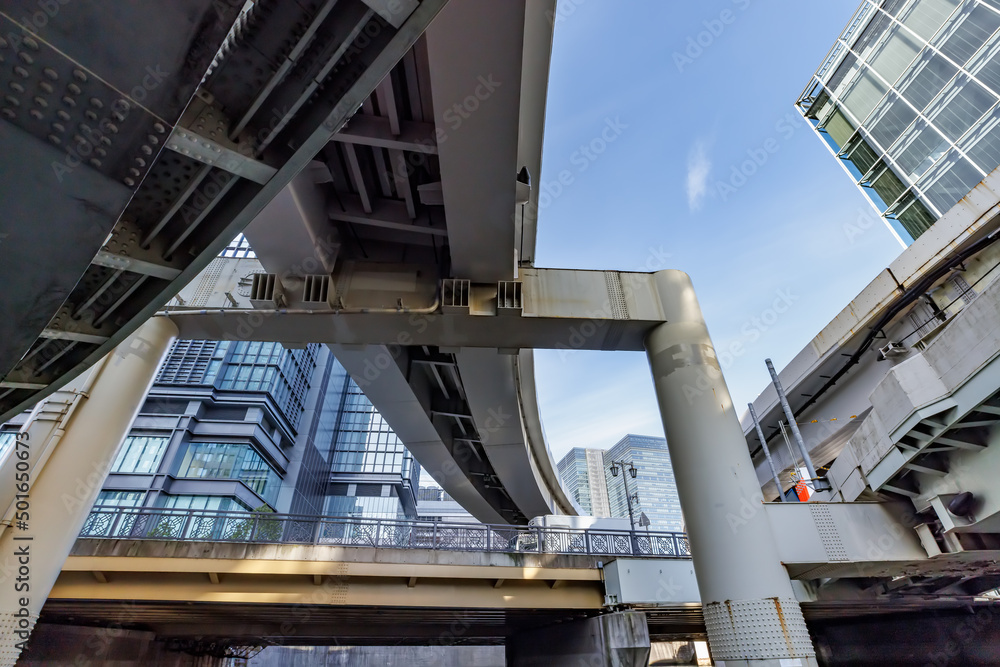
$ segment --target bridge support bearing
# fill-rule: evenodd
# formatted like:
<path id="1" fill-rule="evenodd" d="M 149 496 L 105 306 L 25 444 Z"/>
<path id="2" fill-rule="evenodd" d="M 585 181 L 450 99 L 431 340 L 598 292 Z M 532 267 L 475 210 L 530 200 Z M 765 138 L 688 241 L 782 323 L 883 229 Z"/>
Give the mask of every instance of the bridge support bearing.
<path id="1" fill-rule="evenodd" d="M 665 322 L 649 332 L 645 342 L 679 495 L 685 517 L 712 653 L 717 665 L 767 667 L 817 665 L 812 643 L 788 576 L 780 562 L 774 538 L 761 504 L 763 499 L 745 439 L 689 277 L 684 272 L 669 270 L 655 273 Z"/>
<path id="2" fill-rule="evenodd" d="M 7 462 L 24 462 L 16 483 L 27 485 L 18 489 L 10 524 L 0 537 L 0 667 L 13 667 L 31 633 L 39 614 L 86 519 L 119 447 L 153 380 L 160 360 L 177 331 L 176 325 L 165 318 L 153 318 L 121 343 L 100 367 L 86 394 L 64 426 L 60 441 L 32 468 L 28 463 L 30 447 L 44 445 L 26 439 L 11 452 Z"/>
<path id="3" fill-rule="evenodd" d="M 618 612 L 522 632 L 506 639 L 506 664 L 510 667 L 578 667 L 583 664 L 589 667 L 644 667 L 648 664 L 650 652 L 650 642 L 645 614 L 639 612 Z"/>

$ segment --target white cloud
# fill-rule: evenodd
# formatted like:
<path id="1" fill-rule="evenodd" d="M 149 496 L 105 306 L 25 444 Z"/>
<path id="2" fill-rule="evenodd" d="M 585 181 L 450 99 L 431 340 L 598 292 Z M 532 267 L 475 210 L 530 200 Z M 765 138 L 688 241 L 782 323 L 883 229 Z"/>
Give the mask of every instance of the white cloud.
<path id="1" fill-rule="evenodd" d="M 688 156 L 686 187 L 689 207 L 691 211 L 699 210 L 708 191 L 708 180 L 712 165 L 707 153 L 706 141 L 699 140 L 692 148 Z"/>

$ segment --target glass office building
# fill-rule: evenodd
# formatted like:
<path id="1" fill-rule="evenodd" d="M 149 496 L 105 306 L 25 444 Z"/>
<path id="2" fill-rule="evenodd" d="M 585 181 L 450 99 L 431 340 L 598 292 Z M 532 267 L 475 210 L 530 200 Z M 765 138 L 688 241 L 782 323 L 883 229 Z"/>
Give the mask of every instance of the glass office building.
<path id="1" fill-rule="evenodd" d="M 641 513 L 645 513 L 650 521 L 649 530 L 684 531 L 684 521 L 665 438 L 629 434 L 604 453 L 606 483 L 610 501 L 611 515 L 617 517 L 629 517 L 625 488 L 625 474 L 620 470 L 616 477 L 610 471 L 611 461 L 631 462 L 637 470 L 636 478 L 628 477 L 629 492 L 638 496 L 638 501 L 633 497 L 633 511 L 637 525 Z"/>
<path id="2" fill-rule="evenodd" d="M 585 514 L 596 517 L 612 517 L 609 501 L 608 491 L 604 471 L 604 451 L 596 449 L 574 448 L 557 464 L 558 473 L 565 489 L 581 508 Z"/>
<path id="3" fill-rule="evenodd" d="M 420 467 L 326 346 L 313 344 L 292 350 L 276 343 L 180 340 L 173 343 L 143 404 L 115 458 L 94 506 L 159 507 L 197 511 L 270 509 L 282 513 L 415 519 Z M 0 428 L 0 456 L 13 445 L 14 434 L 26 417 L 24 413 Z"/>
<path id="4" fill-rule="evenodd" d="M 923 233 L 1000 164 L 1000 23 L 1000 0 L 864 0 L 797 102 L 798 107 L 896 234 L 906 245 Z"/>

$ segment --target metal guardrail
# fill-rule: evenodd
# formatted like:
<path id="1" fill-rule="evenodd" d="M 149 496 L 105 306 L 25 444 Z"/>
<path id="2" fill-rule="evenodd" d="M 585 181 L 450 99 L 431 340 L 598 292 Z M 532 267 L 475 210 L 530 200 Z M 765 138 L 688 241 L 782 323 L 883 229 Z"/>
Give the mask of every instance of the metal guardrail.
<path id="1" fill-rule="evenodd" d="M 670 558 L 690 558 L 690 547 L 686 533 L 578 529 L 500 525 L 449 523 L 429 521 L 310 516 L 267 513 L 120 507 L 98 508 L 92 510 L 78 537 L 92 539 L 131 539 L 281 544 L 307 544 L 385 548 L 520 553 L 539 553 Z"/>

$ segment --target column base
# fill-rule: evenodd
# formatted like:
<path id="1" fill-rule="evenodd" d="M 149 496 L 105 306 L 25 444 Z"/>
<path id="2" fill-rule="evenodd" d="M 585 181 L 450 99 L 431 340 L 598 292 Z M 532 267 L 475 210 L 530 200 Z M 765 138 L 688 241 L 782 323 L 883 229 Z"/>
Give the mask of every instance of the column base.
<path id="1" fill-rule="evenodd" d="M 730 600 L 702 604 L 710 648 L 717 665 L 728 667 L 814 667 L 818 666 L 810 636 L 797 599 L 776 597 L 752 600 Z"/>
<path id="2" fill-rule="evenodd" d="M 12 667 L 16 663 L 24 648 L 39 617 L 29 613 L 21 614 L 14 612 L 0 612 L 0 667 Z"/>

